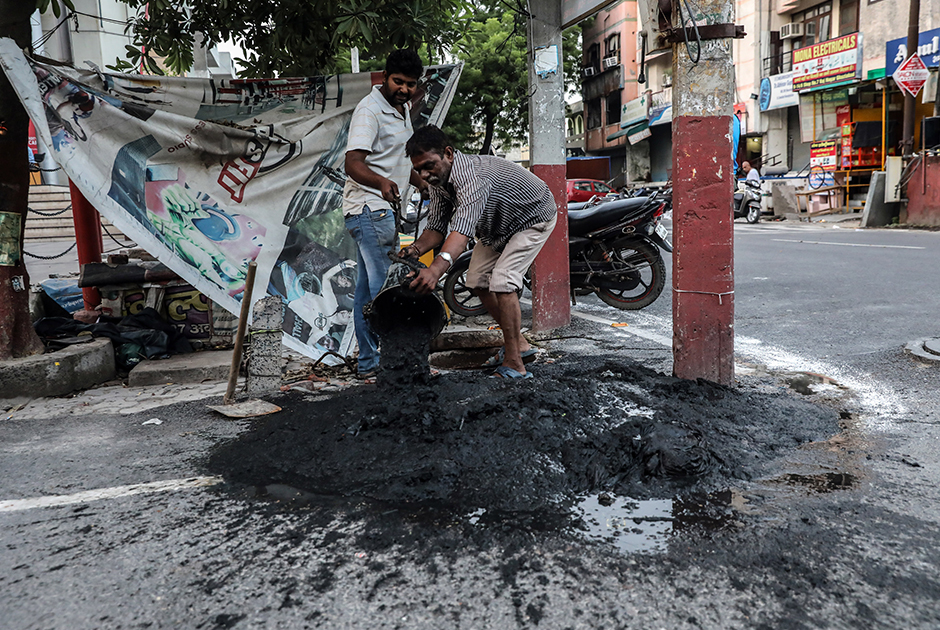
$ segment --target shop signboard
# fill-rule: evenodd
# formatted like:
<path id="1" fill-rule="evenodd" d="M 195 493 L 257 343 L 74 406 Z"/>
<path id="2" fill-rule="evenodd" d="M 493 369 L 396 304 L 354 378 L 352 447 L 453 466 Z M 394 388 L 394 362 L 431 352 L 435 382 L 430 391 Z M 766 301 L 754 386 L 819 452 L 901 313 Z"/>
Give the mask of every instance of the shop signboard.
<path id="1" fill-rule="evenodd" d="M 644 122 L 627 131 L 628 139 L 631 145 L 635 144 L 652 136 L 649 125 Z"/>
<path id="2" fill-rule="evenodd" d="M 940 66 L 940 28 L 919 33 L 918 38 L 917 54 L 928 68 L 935 68 Z M 885 76 L 892 76 L 897 69 L 909 56 L 907 49 L 907 37 L 902 37 L 887 42 L 886 47 L 885 70 Z"/>
<path id="3" fill-rule="evenodd" d="M 797 92 L 805 92 L 823 89 L 856 82 L 861 79 L 862 65 L 862 33 L 855 33 L 816 44 L 793 51 L 793 90 Z"/>
<path id="4" fill-rule="evenodd" d="M 631 126 L 641 121 L 646 121 L 648 116 L 647 97 L 645 94 L 622 105 L 620 127 L 623 129 Z"/>
<path id="5" fill-rule="evenodd" d="M 653 126 L 670 123 L 672 122 L 672 104 L 662 105 L 652 108 L 649 117 L 649 126 Z"/>
<path id="6" fill-rule="evenodd" d="M 799 94 L 793 91 L 793 83 L 794 71 L 763 78 L 760 85 L 759 100 L 760 111 L 767 111 L 799 105 Z"/>
<path id="7" fill-rule="evenodd" d="M 828 140 L 816 141 L 811 144 L 810 157 L 810 167 L 819 166 L 828 171 L 835 171 L 838 161 L 838 141 L 833 139 Z"/>
<path id="8" fill-rule="evenodd" d="M 916 52 L 902 64 L 891 76 L 900 88 L 908 93 L 915 98 L 926 82 L 929 76 L 929 71 Z"/>

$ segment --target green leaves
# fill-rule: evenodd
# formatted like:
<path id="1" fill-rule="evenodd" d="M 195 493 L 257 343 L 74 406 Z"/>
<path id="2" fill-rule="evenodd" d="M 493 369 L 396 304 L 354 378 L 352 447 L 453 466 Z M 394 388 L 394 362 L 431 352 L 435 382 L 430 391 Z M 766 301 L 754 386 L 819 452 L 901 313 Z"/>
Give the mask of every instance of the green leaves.
<path id="1" fill-rule="evenodd" d="M 177 73 L 185 71 L 192 62 L 192 43 L 196 32 L 202 33 L 207 43 L 231 41 L 249 52 L 238 62 L 244 67 L 241 76 L 289 76 L 334 73 L 344 52 L 357 46 L 363 59 L 383 58 L 394 48 L 428 45 L 437 51 L 459 39 L 471 5 L 468 0 L 410 0 L 389 2 L 384 0 L 149 0 L 149 18 L 144 18 L 143 7 L 147 4 L 142 0 L 119 0 L 139 10 L 130 30 L 136 44 L 162 58 L 169 71 Z"/>
<path id="2" fill-rule="evenodd" d="M 36 7 L 41 13 L 45 13 L 47 9 L 51 6 L 53 14 L 58 19 L 61 15 L 62 11 L 62 4 L 63 5 L 72 11 L 76 11 L 72 0 L 61 0 L 61 6 L 60 4 L 60 0 L 37 0 Z"/>

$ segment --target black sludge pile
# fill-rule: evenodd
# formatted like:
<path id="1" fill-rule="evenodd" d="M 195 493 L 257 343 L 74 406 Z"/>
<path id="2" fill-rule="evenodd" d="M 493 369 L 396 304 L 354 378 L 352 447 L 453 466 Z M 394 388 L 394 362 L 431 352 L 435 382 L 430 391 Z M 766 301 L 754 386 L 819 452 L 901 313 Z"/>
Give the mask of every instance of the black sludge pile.
<path id="1" fill-rule="evenodd" d="M 725 488 L 731 480 L 751 477 L 776 456 L 800 443 L 823 438 L 835 431 L 837 416 L 783 395 L 753 395 L 708 383 L 684 381 L 659 374 L 629 361 L 615 362 L 588 356 L 565 356 L 550 364 L 537 364 L 537 378 L 523 382 L 491 378 L 483 371 L 452 372 L 431 378 L 391 379 L 374 386 L 355 387 L 327 398 L 294 393 L 281 396 L 282 413 L 261 419 L 243 436 L 219 448 L 210 458 L 210 467 L 231 481 L 252 486 L 286 484 L 315 494 L 368 497 L 390 502 L 441 504 L 463 510 L 532 511 L 550 509 L 582 494 L 603 491 L 640 498 L 668 496 L 691 486 L 701 490 Z"/>

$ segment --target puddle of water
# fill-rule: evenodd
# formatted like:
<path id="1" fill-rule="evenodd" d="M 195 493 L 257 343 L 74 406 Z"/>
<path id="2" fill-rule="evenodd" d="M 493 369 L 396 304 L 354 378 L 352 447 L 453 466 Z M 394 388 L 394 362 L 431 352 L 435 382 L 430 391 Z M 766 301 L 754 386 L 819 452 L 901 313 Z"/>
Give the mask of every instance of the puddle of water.
<path id="1" fill-rule="evenodd" d="M 673 510 L 675 502 L 671 499 L 635 501 L 629 498 L 614 498 L 607 494 L 588 496 L 575 506 L 574 513 L 579 515 L 584 527 L 579 534 L 588 540 L 605 542 L 626 553 L 644 552 L 649 553 L 661 553 L 667 551 L 668 539 L 673 532 L 674 522 Z"/>
<path id="2" fill-rule="evenodd" d="M 397 506 L 362 497 L 333 497 L 315 494 L 284 484 L 250 487 L 247 493 L 252 498 L 280 503 L 291 508 L 302 508 L 310 505 L 358 508 L 376 516 L 398 518 L 430 525 L 463 522 L 475 527 L 505 531 L 509 528 L 537 532 L 565 532 L 583 540 L 608 544 L 623 553 L 664 553 L 670 540 L 676 533 L 684 531 L 713 531 L 727 527 L 735 521 L 735 496 L 730 490 L 671 499 L 636 500 L 604 493 L 584 497 L 567 508 L 559 507 L 558 511 L 510 512 L 478 508 L 469 512 L 441 504 L 414 504 Z"/>
<path id="3" fill-rule="evenodd" d="M 584 527 L 580 532 L 586 539 L 605 542 L 626 553 L 660 553 L 666 551 L 670 539 L 677 534 L 684 532 L 702 532 L 716 531 L 730 526 L 736 521 L 736 510 L 744 499 L 729 490 L 709 494 L 697 493 L 689 496 L 670 499 L 636 500 L 626 497 L 616 497 L 606 493 L 587 496 L 578 503 L 573 511 L 580 514 Z"/>

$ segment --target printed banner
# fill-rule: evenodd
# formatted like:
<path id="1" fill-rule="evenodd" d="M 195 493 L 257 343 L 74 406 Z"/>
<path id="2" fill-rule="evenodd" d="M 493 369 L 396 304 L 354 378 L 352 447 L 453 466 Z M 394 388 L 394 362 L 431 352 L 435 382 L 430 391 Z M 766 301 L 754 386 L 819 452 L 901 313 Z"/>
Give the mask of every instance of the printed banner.
<path id="1" fill-rule="evenodd" d="M 815 166 L 819 166 L 828 171 L 834 171 L 838 164 L 838 141 L 834 140 L 825 140 L 811 143 L 810 162 L 811 167 Z"/>
<path id="2" fill-rule="evenodd" d="M 25 55 L 10 39 L 1 39 L 0 62 L 53 158 L 93 205 L 119 229 L 205 295 L 233 314 L 239 312 L 249 261 L 258 262 L 254 299 L 276 294 L 284 303 L 284 344 L 317 359 L 329 351 L 348 356 L 355 344 L 352 315 L 356 276 L 356 246 L 345 230 L 341 208 L 348 127 L 354 107 L 383 78 L 380 72 L 315 77 L 249 80 L 158 77 L 83 71 L 68 66 L 41 63 Z M 462 65 L 427 67 L 411 105 L 414 128 L 442 122 L 449 107 Z"/>
<path id="3" fill-rule="evenodd" d="M 861 77 L 862 65 L 862 33 L 854 33 L 848 35 L 795 50 L 792 54 L 792 67 L 794 76 L 792 80 L 793 90 L 799 92 L 821 89 L 858 81 Z"/>

